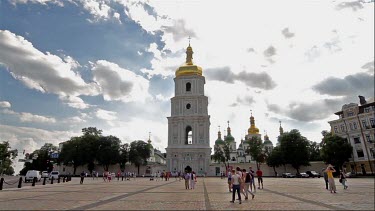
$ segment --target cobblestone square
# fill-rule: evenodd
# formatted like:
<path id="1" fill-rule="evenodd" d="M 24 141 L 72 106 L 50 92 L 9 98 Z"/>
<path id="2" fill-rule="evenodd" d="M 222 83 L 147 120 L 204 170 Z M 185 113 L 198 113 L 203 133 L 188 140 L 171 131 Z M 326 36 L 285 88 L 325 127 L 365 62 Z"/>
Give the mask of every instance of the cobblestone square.
<path id="1" fill-rule="evenodd" d="M 140 178 L 128 181 L 114 180 L 109 183 L 102 180 L 94 180 L 86 178 L 83 185 L 79 184 L 79 178 L 73 178 L 71 182 L 67 183 L 41 185 L 33 187 L 29 186 L 20 189 L 16 188 L 5 189 L 0 192 L 0 210 L 7 210 L 374 210 L 374 178 L 348 178 L 349 189 L 345 190 L 336 178 L 337 194 L 332 194 L 326 190 L 323 178 L 264 178 L 264 189 L 257 189 L 255 199 L 243 200 L 241 205 L 237 201 L 233 204 L 229 202 L 231 198 L 231 194 L 228 190 L 226 179 L 210 177 L 206 178 L 198 178 L 195 190 L 185 190 L 184 181 L 176 181 L 173 177 L 168 181 L 151 181 L 147 178 Z"/>

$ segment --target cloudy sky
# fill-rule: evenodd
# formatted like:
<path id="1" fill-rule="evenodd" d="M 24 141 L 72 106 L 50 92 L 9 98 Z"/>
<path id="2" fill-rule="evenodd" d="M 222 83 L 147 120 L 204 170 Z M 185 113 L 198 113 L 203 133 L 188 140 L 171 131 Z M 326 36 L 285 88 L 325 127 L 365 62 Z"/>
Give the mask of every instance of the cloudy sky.
<path id="1" fill-rule="evenodd" d="M 321 131 L 330 129 L 328 121 L 337 118 L 333 113 L 340 110 L 343 103 L 358 102 L 358 95 L 363 95 L 368 99 L 374 96 L 374 0 L 341 1 L 313 0 L 299 1 L 187 1 L 167 0 L 161 1 L 89 0 L 5 0 L 0 2 L 0 141 L 9 141 L 13 147 L 30 153 L 47 142 L 57 144 L 81 133 L 81 128 L 93 126 L 103 130 L 105 135 L 115 135 L 125 142 L 141 139 L 146 140 L 150 131 L 154 146 L 164 152 L 167 145 L 167 118 L 170 114 L 170 99 L 174 94 L 174 76 L 176 68 L 185 62 L 185 51 L 190 35 L 194 54 L 194 62 L 203 68 L 203 73 L 206 78 L 205 94 L 209 97 L 209 113 L 211 117 L 210 142 L 212 147 L 216 139 L 219 124 L 223 133 L 229 119 L 232 132 L 238 143 L 249 127 L 250 109 L 255 117 L 256 124 L 263 135 L 265 130 L 275 145 L 280 121 L 286 131 L 297 129 L 311 141 L 321 142 Z"/>

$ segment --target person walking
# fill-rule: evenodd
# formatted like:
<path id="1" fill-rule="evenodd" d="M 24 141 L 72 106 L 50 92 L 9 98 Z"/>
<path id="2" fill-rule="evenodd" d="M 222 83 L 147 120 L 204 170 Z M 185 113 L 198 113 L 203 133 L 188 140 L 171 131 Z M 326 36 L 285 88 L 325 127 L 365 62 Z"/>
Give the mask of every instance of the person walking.
<path id="1" fill-rule="evenodd" d="M 340 171 L 340 177 L 339 181 L 344 187 L 344 189 L 347 189 L 348 187 L 346 184 L 346 180 L 347 182 L 345 174 L 341 169 Z"/>
<path id="2" fill-rule="evenodd" d="M 189 185 L 190 175 L 188 172 L 185 172 L 184 176 L 185 182 L 185 188 L 188 189 L 189 189 Z"/>
<path id="3" fill-rule="evenodd" d="M 81 180 L 80 178 L 80 184 L 83 184 L 84 179 L 86 174 L 85 173 L 83 170 L 80 175 Z"/>
<path id="4" fill-rule="evenodd" d="M 329 189 L 331 193 L 336 193 L 336 188 L 334 179 L 333 175 L 334 171 L 335 173 L 336 171 L 330 163 L 325 171 L 326 172 L 328 177 Z"/>
<path id="5" fill-rule="evenodd" d="M 263 190 L 263 178 L 262 177 L 263 173 L 259 167 L 258 170 L 257 169 L 256 174 L 258 178 L 258 189 L 260 189 L 260 183 L 261 185 Z"/>
<path id="6" fill-rule="evenodd" d="M 328 191 L 328 175 L 324 168 L 322 169 L 323 173 L 323 177 L 325 182 L 326 188 Z"/>
<path id="7" fill-rule="evenodd" d="M 228 184 L 229 192 L 232 192 L 232 188 L 231 177 L 231 173 L 232 172 L 228 171 L 228 176 L 227 174 L 228 180 Z"/>
<path id="8" fill-rule="evenodd" d="M 249 173 L 251 177 L 250 187 L 250 191 L 255 193 L 256 192 L 255 177 L 255 173 L 251 166 L 249 168 Z"/>
<path id="9" fill-rule="evenodd" d="M 249 172 L 245 172 L 247 171 L 244 169 L 243 170 L 243 174 L 245 175 L 244 184 L 245 200 L 249 199 L 248 198 L 248 194 L 249 192 L 252 196 L 252 198 L 253 200 L 255 196 L 254 193 L 252 193 L 249 189 L 249 188 L 251 184 L 251 176 Z"/>
<path id="10" fill-rule="evenodd" d="M 240 187 L 240 183 L 242 179 L 240 175 L 233 169 L 232 171 L 231 178 L 231 182 L 233 190 L 232 195 L 232 200 L 229 202 L 234 203 L 235 199 L 235 194 L 237 191 L 238 196 L 239 204 L 243 203 L 241 201 Z"/>
<path id="11" fill-rule="evenodd" d="M 195 189 L 196 175 L 194 171 L 191 173 L 190 184 L 190 189 Z"/>

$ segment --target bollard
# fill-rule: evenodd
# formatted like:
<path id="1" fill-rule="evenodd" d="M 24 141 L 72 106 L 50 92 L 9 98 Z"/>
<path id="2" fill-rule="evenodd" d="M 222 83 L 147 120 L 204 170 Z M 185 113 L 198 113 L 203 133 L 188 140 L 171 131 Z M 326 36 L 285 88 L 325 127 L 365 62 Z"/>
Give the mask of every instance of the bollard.
<path id="1" fill-rule="evenodd" d="M 124 178 L 124 177 L 123 175 L 122 178 L 122 182 Z"/>
<path id="2" fill-rule="evenodd" d="M 36 186 L 35 185 L 37 179 L 34 177 L 33 179 L 32 186 Z"/>
<path id="3" fill-rule="evenodd" d="M 4 189 L 3 188 L 4 178 L 1 178 L 0 181 L 0 190 Z"/>
<path id="4" fill-rule="evenodd" d="M 43 184 L 44 186 L 46 183 L 46 177 L 44 177 Z"/>
<path id="5" fill-rule="evenodd" d="M 60 175 L 58 178 L 58 183 L 60 183 Z"/>
<path id="6" fill-rule="evenodd" d="M 63 183 L 65 183 L 65 175 L 63 178 Z"/>
<path id="7" fill-rule="evenodd" d="M 51 180 L 51 184 L 53 184 L 54 177 L 52 175 Z"/>
<path id="8" fill-rule="evenodd" d="M 35 186 L 36 178 L 34 177 L 32 182 L 31 185 L 31 186 Z"/>
<path id="9" fill-rule="evenodd" d="M 117 177 L 119 182 L 119 177 L 120 179 L 119 175 Z"/>
<path id="10" fill-rule="evenodd" d="M 22 186 L 22 177 L 20 177 L 18 185 L 18 188 L 21 188 Z"/>

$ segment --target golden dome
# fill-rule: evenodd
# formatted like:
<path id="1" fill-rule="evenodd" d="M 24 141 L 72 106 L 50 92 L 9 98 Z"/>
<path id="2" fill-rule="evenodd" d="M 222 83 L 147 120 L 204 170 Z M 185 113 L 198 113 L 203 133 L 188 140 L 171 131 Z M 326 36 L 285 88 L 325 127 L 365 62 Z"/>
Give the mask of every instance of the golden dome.
<path id="1" fill-rule="evenodd" d="M 193 57 L 192 58 L 193 52 L 191 45 L 190 47 L 190 42 L 189 45 L 187 48 L 186 52 L 187 56 L 186 57 L 186 63 L 178 68 L 175 73 L 176 77 L 186 75 L 202 75 L 202 68 L 196 65 L 194 65 L 192 61 Z"/>
<path id="2" fill-rule="evenodd" d="M 255 120 L 253 116 L 252 115 L 251 113 L 250 121 L 251 125 L 249 129 L 248 130 L 248 134 L 252 135 L 257 134 L 259 134 L 259 130 L 255 125 Z"/>

